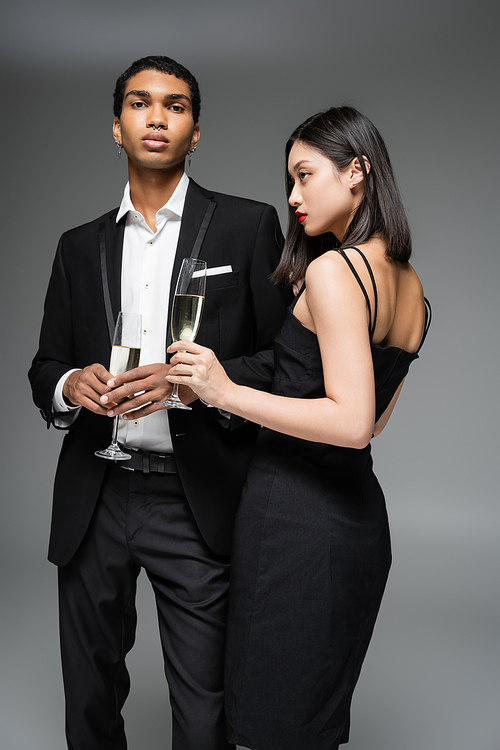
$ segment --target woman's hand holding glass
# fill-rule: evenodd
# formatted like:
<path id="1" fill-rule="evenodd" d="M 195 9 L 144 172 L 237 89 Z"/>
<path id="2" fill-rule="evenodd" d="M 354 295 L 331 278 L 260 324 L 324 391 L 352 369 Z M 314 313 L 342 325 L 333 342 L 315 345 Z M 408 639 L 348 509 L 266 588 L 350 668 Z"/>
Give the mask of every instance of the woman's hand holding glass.
<path id="1" fill-rule="evenodd" d="M 172 338 L 175 343 L 181 339 L 187 339 L 192 342 L 196 337 L 201 320 L 204 304 L 206 284 L 207 262 L 196 258 L 183 258 L 176 285 L 172 308 L 171 325 Z M 167 400 L 155 402 L 157 406 L 192 410 L 179 398 L 179 383 L 172 381 L 174 385 L 171 394 Z"/>
<path id="2" fill-rule="evenodd" d="M 230 411 L 227 407 L 227 402 L 237 387 L 228 376 L 212 350 L 190 341 L 182 340 L 172 344 L 168 349 L 169 353 L 173 355 L 170 360 L 172 367 L 167 377 L 168 382 L 189 386 L 203 401 L 212 406 Z"/>

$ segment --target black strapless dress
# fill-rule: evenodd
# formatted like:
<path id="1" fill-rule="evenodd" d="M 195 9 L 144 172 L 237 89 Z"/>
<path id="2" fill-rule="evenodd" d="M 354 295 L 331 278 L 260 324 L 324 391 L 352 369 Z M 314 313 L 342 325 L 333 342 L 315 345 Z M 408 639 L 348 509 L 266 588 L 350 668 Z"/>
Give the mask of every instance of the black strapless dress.
<path id="1" fill-rule="evenodd" d="M 357 450 L 301 440 L 264 428 L 260 432 L 236 520 L 231 575 L 226 672 L 226 710 L 229 740 L 252 750 L 333 750 L 348 740 L 351 698 L 375 623 L 391 563 L 390 539 L 384 496 L 372 469 L 370 446 Z M 303 326 L 293 314 L 293 304 L 275 343 L 275 393 L 291 397 L 316 398 L 325 396 L 320 350 L 315 334 Z M 418 354 L 372 344 L 378 420 Z M 370 327 L 371 337 L 375 328 L 377 307 L 375 280 L 365 256 L 358 250 L 370 272 L 375 294 L 375 308 Z M 343 253 L 370 305 L 367 293 L 348 257 Z M 430 315 L 426 306 L 427 331 Z"/>

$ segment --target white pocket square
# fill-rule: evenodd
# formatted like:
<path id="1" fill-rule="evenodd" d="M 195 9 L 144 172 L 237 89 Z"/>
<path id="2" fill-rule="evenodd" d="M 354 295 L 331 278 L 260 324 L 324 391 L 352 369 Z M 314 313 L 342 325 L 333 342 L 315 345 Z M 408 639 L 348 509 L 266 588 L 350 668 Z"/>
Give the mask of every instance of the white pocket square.
<path id="1" fill-rule="evenodd" d="M 230 265 L 224 265 L 226 266 L 215 267 L 207 269 L 206 275 L 211 276 L 223 274 L 232 272 L 232 266 Z"/>

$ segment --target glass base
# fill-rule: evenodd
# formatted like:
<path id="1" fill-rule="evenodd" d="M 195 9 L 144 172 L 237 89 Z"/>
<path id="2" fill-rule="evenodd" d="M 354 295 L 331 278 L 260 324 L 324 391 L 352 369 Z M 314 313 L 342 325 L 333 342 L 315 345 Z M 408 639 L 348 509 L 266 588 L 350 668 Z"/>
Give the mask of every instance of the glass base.
<path id="1" fill-rule="evenodd" d="M 173 394 L 164 402 L 155 402 L 156 405 L 165 407 L 170 408 L 174 408 L 188 410 L 192 410 L 192 407 L 186 405 L 180 400 L 178 396 Z"/>
<path id="2" fill-rule="evenodd" d="M 119 444 L 111 444 L 108 448 L 95 452 L 95 456 L 109 460 L 119 461 L 123 461 L 131 459 L 131 455 L 122 451 L 118 445 Z"/>

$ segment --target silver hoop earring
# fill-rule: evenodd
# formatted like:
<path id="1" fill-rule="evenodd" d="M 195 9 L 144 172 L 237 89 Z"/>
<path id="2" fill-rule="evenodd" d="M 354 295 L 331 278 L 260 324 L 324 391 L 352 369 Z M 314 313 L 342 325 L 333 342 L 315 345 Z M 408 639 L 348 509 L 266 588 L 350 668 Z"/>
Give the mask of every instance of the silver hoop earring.
<path id="1" fill-rule="evenodd" d="M 192 149 L 189 150 L 187 154 L 188 158 L 188 162 L 189 168 L 191 165 L 191 158 L 194 153 L 195 152 L 197 147 L 196 148 L 196 144 Z"/>
<path id="2" fill-rule="evenodd" d="M 115 142 L 118 148 L 118 157 L 120 160 L 123 147 L 121 143 L 119 141 L 115 140 Z"/>

